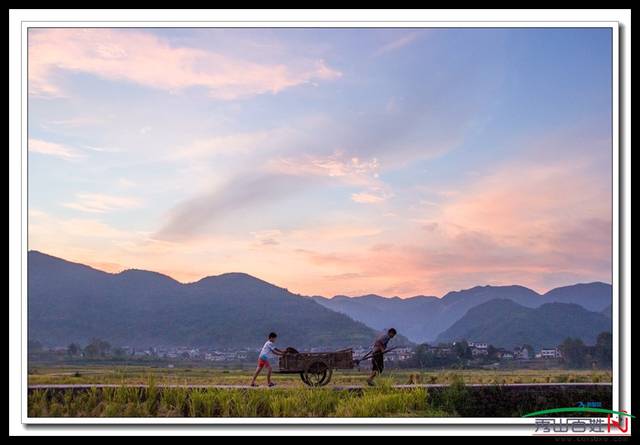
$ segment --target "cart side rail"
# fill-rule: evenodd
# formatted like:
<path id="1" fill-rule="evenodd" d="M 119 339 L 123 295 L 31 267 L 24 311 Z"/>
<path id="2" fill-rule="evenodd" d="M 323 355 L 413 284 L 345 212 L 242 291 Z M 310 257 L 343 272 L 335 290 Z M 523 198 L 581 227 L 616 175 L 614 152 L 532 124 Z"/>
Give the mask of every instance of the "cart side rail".
<path id="1" fill-rule="evenodd" d="M 279 359 L 279 368 L 281 372 L 301 372 L 307 369 L 310 364 L 317 361 L 321 361 L 327 365 L 330 369 L 350 369 L 354 367 L 353 354 L 352 349 L 347 349 L 335 352 L 304 352 L 282 355 Z"/>

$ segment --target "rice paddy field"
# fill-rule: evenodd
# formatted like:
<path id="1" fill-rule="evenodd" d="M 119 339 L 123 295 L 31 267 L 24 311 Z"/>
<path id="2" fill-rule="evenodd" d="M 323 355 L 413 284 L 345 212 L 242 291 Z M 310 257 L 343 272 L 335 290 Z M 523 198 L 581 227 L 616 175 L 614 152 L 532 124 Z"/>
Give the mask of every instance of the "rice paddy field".
<path id="1" fill-rule="evenodd" d="M 259 378 L 260 388 L 237 387 L 250 383 L 252 369 L 176 368 L 137 366 L 84 365 L 80 366 L 35 366 L 29 369 L 28 385 L 90 385 L 82 388 L 31 388 L 28 395 L 28 416 L 33 417 L 294 417 L 383 417 L 520 416 L 532 411 L 551 406 L 570 406 L 580 400 L 601 400 L 606 407 L 610 398 L 610 386 L 596 385 L 569 390 L 543 387 L 532 390 L 502 386 L 511 383 L 606 383 L 611 381 L 611 373 L 607 371 L 561 370 L 532 370 L 488 371 L 482 370 L 430 371 L 391 370 L 378 380 L 375 387 L 365 386 L 366 371 L 336 371 L 329 385 L 319 388 L 306 387 L 296 374 L 274 374 L 275 387 L 267 389 L 264 375 Z M 226 387 L 186 387 L 186 385 L 230 385 Z M 445 384 L 444 388 L 423 387 L 419 384 Z M 469 384 L 486 384 L 483 388 L 470 388 Z M 111 387 L 92 387 L 97 384 L 116 385 Z M 136 387 L 126 385 L 145 385 Z"/>
<path id="2" fill-rule="evenodd" d="M 51 365 L 31 366 L 28 371 L 28 384 L 146 384 L 151 377 L 158 384 L 187 385 L 244 385 L 250 382 L 254 368 L 250 366 L 232 369 L 196 367 L 181 367 L 126 365 L 119 366 L 98 364 L 77 366 L 63 365 Z M 560 369 L 544 370 L 443 370 L 439 371 L 399 370 L 387 369 L 384 377 L 393 384 L 449 384 L 459 378 L 466 384 L 551 383 L 602 383 L 611 382 L 611 372 L 606 370 L 564 370 Z M 330 386 L 364 385 L 369 371 L 363 368 L 359 371 L 334 371 Z M 273 380 L 279 387 L 304 387 L 298 374 L 283 374 L 273 373 Z M 265 384 L 264 372 L 258 377 L 258 383 Z"/>
<path id="3" fill-rule="evenodd" d="M 420 417 L 447 416 L 447 412 L 433 408 L 428 403 L 427 390 L 421 387 L 400 392 L 385 384 L 359 393 L 321 388 L 283 388 L 264 390 L 205 388 L 201 389 L 171 388 L 159 389 L 153 386 L 144 389 L 123 387 L 113 388 L 93 388 L 87 391 L 50 393 L 40 390 L 32 392 L 29 396 L 29 417 L 355 417 L 416 416 Z"/>

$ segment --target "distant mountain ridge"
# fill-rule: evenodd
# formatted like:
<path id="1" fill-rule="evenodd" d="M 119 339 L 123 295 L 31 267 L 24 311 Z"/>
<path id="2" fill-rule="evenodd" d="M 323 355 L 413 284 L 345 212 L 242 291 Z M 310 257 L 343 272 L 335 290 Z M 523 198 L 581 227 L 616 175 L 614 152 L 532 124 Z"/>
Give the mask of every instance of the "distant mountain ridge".
<path id="1" fill-rule="evenodd" d="M 435 340 L 437 336 L 466 314 L 473 307 L 496 298 L 507 299 L 525 307 L 534 308 L 550 302 L 577 304 L 591 311 L 601 311 L 612 303 L 611 285 L 598 282 L 556 288 L 544 294 L 540 294 L 523 286 L 477 286 L 469 289 L 449 292 L 441 298 L 420 296 L 402 299 L 397 297 L 389 298 L 373 295 L 356 297 L 336 296 L 332 298 L 312 297 L 317 302 L 331 309 L 343 313 L 376 329 L 392 325 L 405 334 L 414 342 L 427 342 Z"/>
<path id="2" fill-rule="evenodd" d="M 595 311 L 604 313 L 611 304 L 611 286 L 605 283 L 590 283 L 558 288 L 541 295 L 523 286 L 477 286 L 470 289 L 450 292 L 441 298 L 433 296 L 418 296 L 404 299 L 367 295 L 359 297 L 338 296 L 331 298 L 301 296 L 247 274 L 236 272 L 207 277 L 193 283 L 183 284 L 161 273 L 132 269 L 113 274 L 34 251 L 28 253 L 28 304 L 29 338 L 49 343 L 62 344 L 74 341 L 86 341 L 92 337 L 104 338 L 114 344 L 146 347 L 153 345 L 243 347 L 259 345 L 267 331 L 280 331 L 282 344 L 298 347 L 325 347 L 368 346 L 381 329 L 396 327 L 400 334 L 398 341 L 407 342 L 405 337 L 414 342 L 433 341 L 460 319 L 472 308 L 491 300 L 506 299 L 528 308 L 536 308 L 553 300 L 571 304 L 587 294 L 584 303 Z"/>
<path id="3" fill-rule="evenodd" d="M 317 347 L 335 348 L 370 344 L 377 332 L 361 323 L 309 300 L 290 293 L 284 289 L 243 273 L 232 273 L 204 278 L 194 283 L 182 284 L 165 275 L 133 269 L 114 274 L 100 271 L 85 265 L 71 262 L 31 250 L 28 255 L 28 338 L 48 344 L 64 345 L 73 341 L 86 342 L 95 336 L 104 339 L 115 345 L 127 345 L 136 347 L 161 346 L 208 346 L 224 348 L 260 347 L 269 331 L 279 332 L 279 344 L 300 348 Z"/>
<path id="4" fill-rule="evenodd" d="M 611 330 L 611 319 L 600 313 L 589 311 L 579 305 L 567 303 L 546 303 L 536 308 L 528 308 L 507 299 L 494 299 L 471 308 L 463 317 L 437 337 L 437 342 L 449 342 L 462 340 L 484 342 L 500 347 L 511 348 L 525 344 L 531 344 L 535 349 L 557 346 L 568 337 L 581 338 L 586 344 L 594 344 L 599 333 Z"/>

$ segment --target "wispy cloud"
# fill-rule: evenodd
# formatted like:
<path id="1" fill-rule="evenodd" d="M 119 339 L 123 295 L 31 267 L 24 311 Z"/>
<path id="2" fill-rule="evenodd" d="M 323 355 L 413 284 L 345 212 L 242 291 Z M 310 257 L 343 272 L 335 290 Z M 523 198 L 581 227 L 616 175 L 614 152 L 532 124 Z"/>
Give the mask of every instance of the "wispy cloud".
<path id="1" fill-rule="evenodd" d="M 71 118 L 63 119 L 50 120 L 43 123 L 44 126 L 55 126 L 71 128 L 75 128 L 89 126 L 100 125 L 104 124 L 108 122 L 108 120 L 104 118 L 93 117 L 87 116 L 76 116 Z"/>
<path id="2" fill-rule="evenodd" d="M 380 203 L 393 196 L 389 186 L 383 183 L 379 178 L 380 163 L 376 157 L 364 160 L 357 157 L 348 157 L 341 151 L 336 151 L 330 156 L 305 156 L 294 158 L 281 158 L 270 162 L 267 167 L 272 171 L 288 175 L 325 178 L 331 179 L 345 185 L 366 187 L 366 190 L 351 194 L 351 200 L 357 203 L 366 204 Z"/>
<path id="3" fill-rule="evenodd" d="M 392 193 L 382 190 L 378 187 L 374 187 L 367 191 L 360 192 L 351 194 L 351 199 L 355 202 L 365 204 L 375 204 L 383 202 L 392 196 Z"/>
<path id="4" fill-rule="evenodd" d="M 302 229 L 291 230 L 288 240 L 294 242 L 312 240 L 320 242 L 326 242 L 340 240 L 361 239 L 378 235 L 383 231 L 374 224 L 335 223 L 326 225 L 316 225 Z"/>
<path id="5" fill-rule="evenodd" d="M 117 210 L 132 208 L 140 205 L 139 200 L 135 198 L 102 194 L 88 193 L 78 193 L 74 202 L 62 203 L 65 207 L 84 212 L 93 213 L 105 213 Z"/>
<path id="6" fill-rule="evenodd" d="M 174 240 L 187 239 L 197 235 L 213 223 L 229 216 L 233 212 L 251 206 L 265 204 L 302 189 L 310 183 L 292 176 L 266 173 L 242 174 L 207 193 L 202 194 L 182 202 L 175 206 L 169 213 L 167 221 L 163 226 L 153 237 L 162 240 Z"/>
<path id="7" fill-rule="evenodd" d="M 83 147 L 91 151 L 103 153 L 115 153 L 122 152 L 122 149 L 117 148 L 113 147 L 101 147 L 89 145 L 84 145 Z"/>
<path id="8" fill-rule="evenodd" d="M 268 93 L 278 93 L 288 88 L 312 82 L 338 79 L 341 72 L 328 66 L 324 60 L 300 60 L 294 64 L 272 63 L 258 63 L 243 59 L 239 56 L 232 56 L 196 48 L 174 46 L 149 32 L 103 29 L 49 29 L 29 31 L 29 89 L 31 94 L 39 96 L 51 96 L 64 95 L 63 89 L 57 79 L 60 70 L 88 73 L 106 79 L 131 82 L 149 87 L 172 91 L 190 87 L 205 87 L 211 97 L 228 100 Z"/>
<path id="9" fill-rule="evenodd" d="M 346 281 L 363 278 L 366 278 L 366 276 L 360 273 L 346 272 L 348 273 L 342 273 L 329 275 L 325 275 L 324 278 L 328 280 L 335 281 Z"/>
<path id="10" fill-rule="evenodd" d="M 219 136 L 213 136 L 206 138 L 200 138 L 185 146 L 179 147 L 172 153 L 168 157 L 169 160 L 180 159 L 195 160 L 222 155 L 244 155 L 257 152 L 266 151 L 273 149 L 274 145 L 283 144 L 287 144 L 287 140 L 292 132 L 286 129 L 277 128 L 270 130 L 242 133 Z"/>
<path id="11" fill-rule="evenodd" d="M 282 235 L 282 231 L 278 229 L 273 229 L 269 230 L 263 230 L 250 233 L 253 235 L 256 240 L 257 244 L 261 246 L 271 246 L 280 244 L 280 238 Z"/>
<path id="12" fill-rule="evenodd" d="M 29 209 L 29 230 L 30 242 L 35 240 L 42 250 L 64 251 L 66 246 L 79 245 L 91 252 L 92 246 L 84 245 L 87 239 L 92 239 L 99 243 L 107 239 L 113 241 L 120 241 L 130 239 L 136 236 L 136 233 L 128 230 L 122 230 L 111 226 L 93 217 L 89 218 L 72 218 L 64 219 L 37 209 Z M 54 232 L 57 236 L 50 236 Z"/>
<path id="13" fill-rule="evenodd" d="M 121 188 L 125 189 L 133 187 L 137 185 L 137 183 L 129 179 L 125 178 L 119 178 L 116 182 L 117 186 Z"/>
<path id="14" fill-rule="evenodd" d="M 350 157 L 338 150 L 327 156 L 309 154 L 295 157 L 282 157 L 269 160 L 264 166 L 256 168 L 253 172 L 244 172 L 217 186 L 211 191 L 199 194 L 176 205 L 169 213 L 167 222 L 163 226 L 154 236 L 160 239 L 185 239 L 195 236 L 211 224 L 230 215 L 239 210 L 269 204 L 297 194 L 314 186 L 328 185 L 359 186 L 367 189 L 353 195 L 352 199 L 357 202 L 364 203 L 380 202 L 392 196 L 387 186 L 380 181 L 378 172 L 380 165 L 376 158 L 365 160 L 355 157 Z M 234 147 L 238 147 L 264 137 L 264 135 L 247 135 L 240 138 L 232 138 Z M 207 152 L 213 147 L 221 149 L 229 146 L 217 140 L 213 145 L 207 143 Z"/>
<path id="15" fill-rule="evenodd" d="M 393 40 L 385 44 L 380 47 L 375 51 L 374 56 L 378 56 L 397 50 L 413 43 L 423 33 L 419 32 L 412 32 L 407 34 Z"/>
<path id="16" fill-rule="evenodd" d="M 73 148 L 69 147 L 65 145 L 33 138 L 29 138 L 28 143 L 28 148 L 29 152 L 52 156 L 68 160 L 73 160 L 83 157 L 82 153 Z"/>
<path id="17" fill-rule="evenodd" d="M 335 178 L 349 184 L 358 185 L 367 185 L 371 184 L 378 178 L 380 166 L 378 159 L 374 157 L 370 159 L 361 159 L 357 157 L 350 157 L 340 150 L 336 150 L 333 154 L 327 156 L 307 155 L 296 157 L 281 158 L 273 160 L 268 163 L 267 168 L 271 171 L 283 174 L 297 176 L 313 176 Z"/>

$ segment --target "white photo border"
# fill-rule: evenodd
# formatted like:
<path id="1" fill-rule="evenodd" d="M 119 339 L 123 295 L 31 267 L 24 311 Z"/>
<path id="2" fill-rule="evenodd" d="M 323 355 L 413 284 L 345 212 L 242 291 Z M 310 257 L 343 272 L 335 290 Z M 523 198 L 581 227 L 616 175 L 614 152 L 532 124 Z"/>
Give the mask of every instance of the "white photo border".
<path id="1" fill-rule="evenodd" d="M 630 132 L 630 99 L 619 98 L 620 61 L 619 22 L 614 20 L 594 20 L 597 14 L 592 14 L 590 21 L 558 21 L 546 20 L 501 20 L 479 21 L 490 15 L 495 17 L 497 11 L 461 11 L 462 17 L 456 21 L 447 21 L 437 18 L 456 15 L 453 11 L 423 11 L 421 15 L 413 11 L 291 11 L 293 20 L 279 18 L 288 11 L 213 11 L 184 10 L 126 11 L 118 10 L 100 11 L 33 11 L 19 10 L 20 61 L 20 97 L 16 98 L 16 92 L 10 89 L 10 104 L 12 111 L 17 100 L 20 111 L 19 138 L 12 132 L 10 148 L 21 144 L 19 178 L 15 180 L 16 169 L 10 169 L 10 184 L 20 186 L 20 209 L 19 264 L 10 261 L 10 276 L 16 276 L 15 268 L 19 266 L 20 283 L 15 286 L 20 294 L 20 330 L 13 328 L 18 320 L 10 316 L 10 332 L 21 332 L 20 407 L 22 424 L 105 425 L 274 425 L 408 425 L 476 425 L 531 426 L 536 421 L 532 418 L 267 418 L 34 418 L 27 415 L 27 312 L 26 308 L 28 235 L 27 168 L 27 32 L 29 28 L 80 27 L 136 28 L 157 27 L 284 28 L 483 28 L 610 28 L 612 32 L 612 237 L 613 350 L 612 409 L 630 409 L 630 334 L 630 312 L 620 314 L 620 299 L 630 295 L 630 252 L 620 249 L 620 227 L 625 228 L 624 239 L 630 240 L 630 224 L 620 220 L 620 173 L 621 127 Z M 625 332 L 624 353 L 626 358 L 624 369 L 620 369 L 620 317 L 624 317 Z M 335 20 L 344 15 L 369 17 L 365 20 Z M 624 206 L 630 219 L 630 192 L 626 192 Z M 630 164 L 625 164 L 624 180 L 630 182 Z M 624 126 L 620 121 L 620 104 L 619 99 L 623 99 Z M 621 285 L 620 280 L 624 275 L 626 295 L 620 295 Z M 625 394 L 620 393 L 622 371 L 625 379 Z M 621 274 L 619 260 L 623 254 L 625 273 Z M 10 127 L 14 130 L 16 115 L 10 117 Z M 625 138 L 626 150 L 630 145 L 630 133 Z M 16 205 L 15 198 L 10 207 L 10 217 Z M 12 22 L 14 33 L 9 35 L 15 37 L 16 24 Z M 200 17 L 196 22 L 188 17 Z M 174 20 L 163 20 L 163 15 Z M 630 307 L 630 301 L 626 301 L 626 308 Z M 425 20 L 414 20 L 424 16 Z M 65 19 L 56 20 L 52 16 Z M 302 16 L 307 19 L 296 20 Z M 12 79 L 15 86 L 15 74 Z"/>

